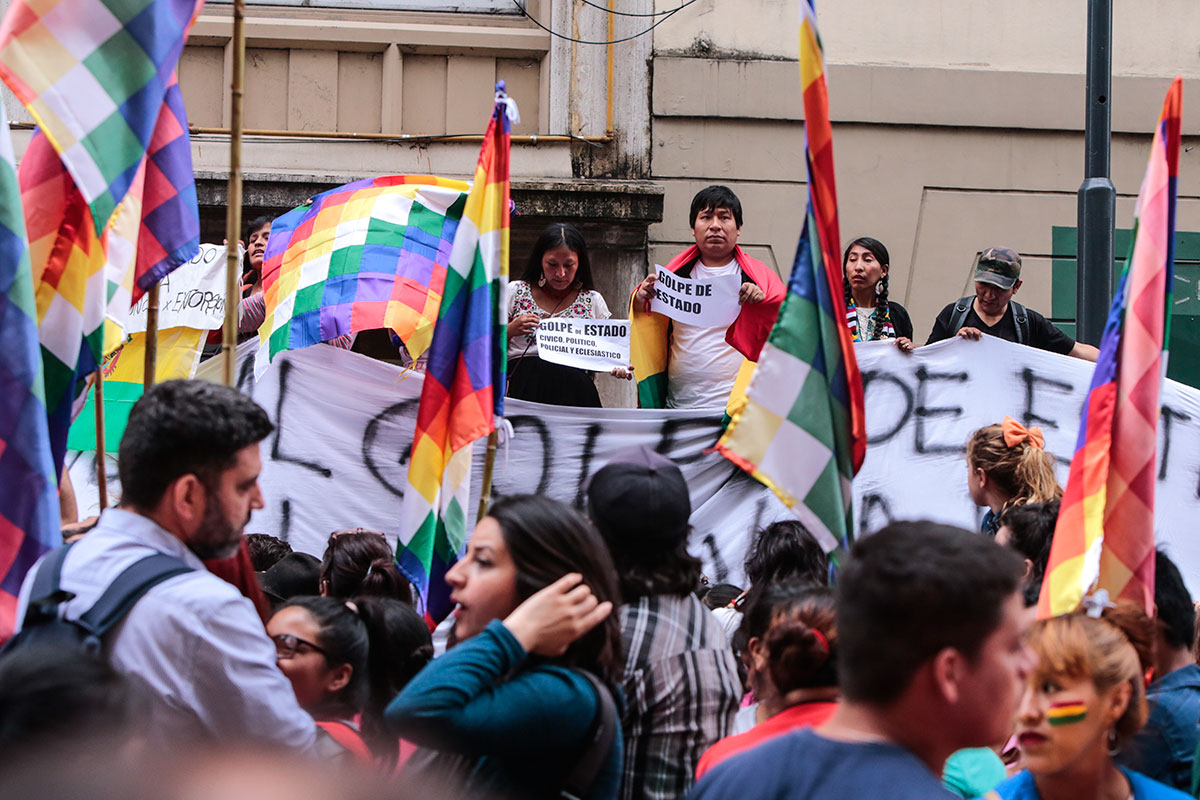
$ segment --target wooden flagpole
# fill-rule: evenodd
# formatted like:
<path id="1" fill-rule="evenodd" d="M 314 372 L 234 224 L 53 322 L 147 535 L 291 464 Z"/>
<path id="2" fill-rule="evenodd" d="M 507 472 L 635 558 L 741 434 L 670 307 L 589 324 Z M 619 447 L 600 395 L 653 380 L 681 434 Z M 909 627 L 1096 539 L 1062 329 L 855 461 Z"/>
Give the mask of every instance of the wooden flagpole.
<path id="1" fill-rule="evenodd" d="M 156 373 L 158 334 L 159 284 L 155 283 L 147 292 L 147 322 L 145 335 L 144 371 L 143 386 L 144 390 L 150 389 L 156 382 Z"/>
<path id="2" fill-rule="evenodd" d="M 494 428 L 488 436 L 486 454 L 482 478 L 479 507 L 477 517 L 477 523 L 485 517 L 489 508 L 498 438 L 498 431 Z"/>
<path id="3" fill-rule="evenodd" d="M 102 512 L 108 506 L 107 479 L 105 459 L 106 448 L 104 422 L 103 369 L 103 362 L 95 373 L 94 389 L 96 456 L 96 474 L 99 498 L 99 507 Z"/>
<path id="4" fill-rule="evenodd" d="M 239 287 L 241 273 L 237 243 L 240 239 L 242 194 L 241 157 L 244 64 L 245 58 L 244 0 L 233 0 L 233 17 L 230 124 L 230 169 L 227 187 L 227 252 L 225 320 L 222 345 L 222 368 L 223 382 L 229 386 L 234 385 L 238 310 L 240 297 Z"/>

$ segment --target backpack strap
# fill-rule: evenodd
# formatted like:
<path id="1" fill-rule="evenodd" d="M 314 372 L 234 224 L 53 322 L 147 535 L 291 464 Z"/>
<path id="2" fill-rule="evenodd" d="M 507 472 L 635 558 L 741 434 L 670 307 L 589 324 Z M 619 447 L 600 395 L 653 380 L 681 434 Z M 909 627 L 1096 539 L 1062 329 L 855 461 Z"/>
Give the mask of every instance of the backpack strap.
<path id="1" fill-rule="evenodd" d="M 949 336 L 953 338 L 963 326 L 967 315 L 971 308 L 975 296 L 968 297 L 960 298 L 955 305 L 949 321 Z"/>
<path id="2" fill-rule="evenodd" d="M 587 796 L 599 775 L 615 742 L 618 720 L 616 704 L 611 691 L 601 680 L 587 670 L 575 669 L 575 673 L 586 679 L 593 689 L 597 697 L 597 709 L 588 735 L 585 740 L 583 752 L 568 775 L 561 797 L 578 800 Z"/>
<path id="3" fill-rule="evenodd" d="M 1030 329 L 1029 316 L 1024 306 L 1014 301 L 1010 300 L 1010 305 L 1012 308 L 1014 316 L 1014 325 L 1016 333 L 1016 340 L 1018 344 L 1026 344 L 1030 337 Z"/>
<path id="4" fill-rule="evenodd" d="M 128 567 L 114 580 L 90 609 L 75 622 L 96 637 L 101 637 L 127 614 L 132 608 L 151 588 L 172 577 L 194 570 L 177 557 L 157 553 L 141 559 Z"/>
<path id="5" fill-rule="evenodd" d="M 67 554 L 75 542 L 61 546 L 50 552 L 38 567 L 33 580 L 22 627 L 32 627 L 57 616 L 58 607 L 73 596 L 68 593 L 61 592 L 60 585 L 62 568 Z"/>

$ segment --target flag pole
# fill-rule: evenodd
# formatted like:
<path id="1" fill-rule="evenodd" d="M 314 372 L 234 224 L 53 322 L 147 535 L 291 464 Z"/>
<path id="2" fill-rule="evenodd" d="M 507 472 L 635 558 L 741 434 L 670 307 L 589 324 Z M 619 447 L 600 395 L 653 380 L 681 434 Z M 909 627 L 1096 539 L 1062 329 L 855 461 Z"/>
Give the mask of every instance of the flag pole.
<path id="1" fill-rule="evenodd" d="M 477 524 L 485 517 L 489 508 L 498 438 L 498 432 L 494 427 L 488 436 L 481 488 L 479 507 L 477 517 Z"/>
<path id="2" fill-rule="evenodd" d="M 145 334 L 144 371 L 143 390 L 149 390 L 156 382 L 156 374 L 158 331 L 159 294 L 159 284 L 155 283 L 147 292 L 147 322 Z"/>
<path id="3" fill-rule="evenodd" d="M 227 251 L 225 319 L 222 346 L 222 370 L 223 382 L 230 386 L 234 385 L 240 270 L 237 244 L 240 239 L 242 194 L 241 152 L 243 96 L 243 78 L 245 54 L 244 15 L 244 0 L 233 0 L 233 19 L 230 118 L 230 168 L 227 187 L 227 210 L 226 231 Z"/>
<path id="4" fill-rule="evenodd" d="M 95 394 L 94 398 L 95 410 L 96 466 L 96 474 L 99 498 L 99 508 L 102 512 L 108 506 L 107 485 L 107 478 L 105 464 L 105 453 L 106 449 L 104 419 L 103 370 L 103 363 L 95 372 Z"/>

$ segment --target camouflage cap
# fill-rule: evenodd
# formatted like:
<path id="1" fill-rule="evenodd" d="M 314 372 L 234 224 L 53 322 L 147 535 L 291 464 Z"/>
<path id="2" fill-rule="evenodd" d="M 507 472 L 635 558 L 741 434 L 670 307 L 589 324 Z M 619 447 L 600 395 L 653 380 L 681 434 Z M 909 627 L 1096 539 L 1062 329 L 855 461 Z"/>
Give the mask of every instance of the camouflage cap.
<path id="1" fill-rule="evenodd" d="M 981 253 L 976 262 L 974 280 L 995 285 L 1005 290 L 1011 290 L 1019 279 L 1022 262 L 1019 254 L 1010 248 L 1000 247 L 989 247 Z"/>

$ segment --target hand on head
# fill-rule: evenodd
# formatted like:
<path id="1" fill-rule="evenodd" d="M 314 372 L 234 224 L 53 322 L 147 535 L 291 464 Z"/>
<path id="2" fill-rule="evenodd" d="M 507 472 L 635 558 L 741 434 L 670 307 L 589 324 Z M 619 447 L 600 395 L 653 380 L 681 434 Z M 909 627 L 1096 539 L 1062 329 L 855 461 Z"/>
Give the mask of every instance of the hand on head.
<path id="1" fill-rule="evenodd" d="M 604 620 L 613 611 L 613 604 L 607 601 L 600 603 L 578 573 L 570 573 L 530 596 L 506 617 L 503 623 L 518 640 L 527 652 L 545 656 L 558 656 L 563 654 L 571 644 Z"/>

